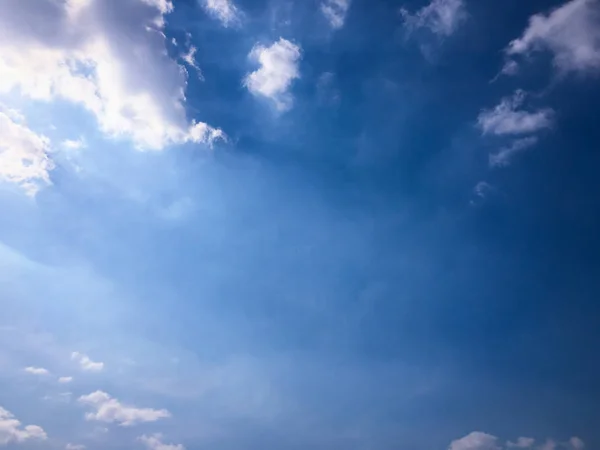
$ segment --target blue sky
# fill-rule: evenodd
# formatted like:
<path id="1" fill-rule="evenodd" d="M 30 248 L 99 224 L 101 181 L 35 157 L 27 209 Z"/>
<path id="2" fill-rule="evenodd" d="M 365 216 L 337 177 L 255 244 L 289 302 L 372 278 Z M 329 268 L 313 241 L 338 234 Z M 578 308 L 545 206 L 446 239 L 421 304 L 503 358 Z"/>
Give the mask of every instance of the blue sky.
<path id="1" fill-rule="evenodd" d="M 552 1 L 391 0 L 4 0 L 0 17 L 0 444 L 8 449 L 98 450 L 303 449 L 593 450 L 600 447 L 599 328 L 600 211 L 598 105 L 600 101 L 600 4 L 597 0 Z"/>

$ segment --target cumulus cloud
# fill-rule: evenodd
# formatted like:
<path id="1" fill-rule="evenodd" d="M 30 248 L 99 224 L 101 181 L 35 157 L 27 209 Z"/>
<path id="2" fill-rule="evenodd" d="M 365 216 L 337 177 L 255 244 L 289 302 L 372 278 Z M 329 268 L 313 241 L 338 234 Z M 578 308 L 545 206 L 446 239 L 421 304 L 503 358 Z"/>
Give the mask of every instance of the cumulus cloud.
<path id="1" fill-rule="evenodd" d="M 549 108 L 542 109 L 532 112 L 520 109 L 524 102 L 526 94 L 522 91 L 518 89 L 512 97 L 507 97 L 501 100 L 501 103 L 491 110 L 485 110 L 481 112 L 478 118 L 478 125 L 484 134 L 509 135 L 527 134 L 551 127 L 554 116 L 554 111 Z"/>
<path id="2" fill-rule="evenodd" d="M 185 450 L 184 446 L 180 444 L 167 444 L 162 441 L 163 437 L 161 434 L 154 434 L 149 436 L 144 434 L 137 439 L 144 444 L 149 450 Z"/>
<path id="3" fill-rule="evenodd" d="M 528 26 L 520 37 L 512 41 L 507 48 L 506 52 L 509 57 L 520 55 L 528 55 L 534 52 L 546 50 L 552 52 L 554 65 L 562 72 L 600 72 L 600 3 L 596 0 L 572 0 L 546 14 L 536 14 L 530 18 Z M 513 59 L 509 60 L 505 68 L 514 63 Z"/>
<path id="4" fill-rule="evenodd" d="M 27 367 L 23 370 L 26 372 L 30 374 L 37 375 L 48 375 L 49 373 L 49 371 L 48 370 L 44 368 L 34 367 Z"/>
<path id="5" fill-rule="evenodd" d="M 59 2 L 52 0 L 4 0 L 0 20 L 0 94 L 12 93 L 40 101 L 62 100 L 81 106 L 95 117 L 101 130 L 109 136 L 130 138 L 138 148 L 161 149 L 168 145 L 189 142 L 211 143 L 223 133 L 202 122 L 187 121 L 185 107 L 186 71 L 167 55 L 165 44 L 164 16 L 174 8 L 168 0 L 68 0 Z"/>
<path id="6" fill-rule="evenodd" d="M 348 11 L 350 7 L 350 0 L 323 0 L 320 5 L 320 9 L 325 18 L 327 19 L 330 24 L 332 28 L 337 29 L 342 28 L 345 22 L 346 16 Z"/>
<path id="7" fill-rule="evenodd" d="M 100 421 L 110 423 L 117 423 L 123 426 L 131 426 L 139 423 L 148 422 L 153 422 L 163 418 L 171 417 L 170 412 L 164 409 L 139 408 L 122 404 L 121 402 L 102 391 L 97 391 L 80 397 L 78 401 L 91 407 L 96 411 L 85 414 L 86 419 Z"/>
<path id="8" fill-rule="evenodd" d="M 242 16 L 240 11 L 236 5 L 234 4 L 232 0 L 203 0 L 203 6 L 207 13 L 221 22 L 223 26 L 228 27 L 232 25 L 238 24 Z"/>
<path id="9" fill-rule="evenodd" d="M 526 138 L 517 139 L 509 145 L 502 148 L 496 154 L 491 154 L 489 159 L 490 167 L 497 168 L 509 166 L 516 155 L 534 146 L 538 142 L 538 138 L 534 136 L 524 137 Z M 517 443 L 522 442 L 519 441 L 514 445 L 518 447 Z M 522 440 L 527 438 L 518 438 Z"/>
<path id="10" fill-rule="evenodd" d="M 76 361 L 83 370 L 93 372 L 102 371 L 104 367 L 104 362 L 95 362 L 91 360 L 88 356 L 79 352 L 73 352 L 71 356 L 72 360 Z"/>
<path id="11" fill-rule="evenodd" d="M 18 184 L 28 195 L 34 195 L 43 187 L 51 184 L 50 171 L 54 168 L 54 164 L 49 155 L 50 147 L 50 140 L 46 137 L 31 130 L 23 121 L 23 117 L 16 111 L 0 111 L 0 180 Z M 0 73 L 3 71 L 0 57 Z M 3 82 L 0 74 L 0 87 Z"/>
<path id="12" fill-rule="evenodd" d="M 72 382 L 73 378 L 74 377 L 69 376 L 66 376 L 58 378 L 58 382 L 62 384 L 66 384 Z"/>
<path id="13" fill-rule="evenodd" d="M 449 445 L 449 450 L 500 450 L 500 448 L 497 444 L 498 437 L 482 432 L 473 432 L 462 438 L 455 440 Z"/>
<path id="14" fill-rule="evenodd" d="M 446 37 L 452 35 L 466 19 L 467 15 L 464 0 L 433 0 L 428 4 L 414 13 L 411 13 L 404 8 L 399 9 L 404 20 L 404 24 L 408 33 L 411 33 L 416 30 L 422 28 L 428 29 L 434 34 L 440 37 Z"/>
<path id="15" fill-rule="evenodd" d="M 23 427 L 20 421 L 15 418 L 11 413 L 0 406 L 0 445 L 6 445 L 14 443 L 21 443 L 31 439 L 46 440 L 47 436 L 44 430 L 40 427 L 36 425 L 28 425 Z"/>
<path id="16" fill-rule="evenodd" d="M 301 57 L 301 51 L 300 47 L 285 39 L 281 38 L 269 47 L 261 45 L 255 45 L 248 57 L 259 64 L 260 68 L 245 77 L 244 84 L 252 94 L 265 97 L 273 101 L 278 110 L 285 111 L 291 108 L 293 103 L 293 98 L 289 91 L 292 81 L 300 78 L 299 67 L 299 61 Z"/>

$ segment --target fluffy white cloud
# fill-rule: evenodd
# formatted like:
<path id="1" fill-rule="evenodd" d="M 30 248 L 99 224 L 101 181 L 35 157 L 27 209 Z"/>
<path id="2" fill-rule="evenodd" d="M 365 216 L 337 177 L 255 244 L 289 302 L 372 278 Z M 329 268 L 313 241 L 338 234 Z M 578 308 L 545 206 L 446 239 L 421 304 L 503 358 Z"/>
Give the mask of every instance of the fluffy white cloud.
<path id="1" fill-rule="evenodd" d="M 596 0 L 572 0 L 547 14 L 538 14 L 531 17 L 528 26 L 521 37 L 511 42 L 506 51 L 509 56 L 520 55 L 527 55 L 540 50 L 548 50 L 552 52 L 554 64 L 560 71 L 565 72 L 575 71 L 580 72 L 600 71 L 600 3 Z M 507 64 L 515 64 L 510 59 Z"/>
<path id="2" fill-rule="evenodd" d="M 49 373 L 49 371 L 48 370 L 44 368 L 34 367 L 27 367 L 23 370 L 26 372 L 30 374 L 37 375 L 48 375 Z"/>
<path id="3" fill-rule="evenodd" d="M 526 437 L 519 437 L 516 442 L 508 442 L 507 445 L 508 448 L 519 448 L 524 449 L 529 448 L 535 443 L 535 439 Z"/>
<path id="4" fill-rule="evenodd" d="M 497 444 L 497 437 L 483 432 L 473 432 L 462 438 L 455 440 L 449 445 L 449 450 L 500 450 L 500 448 Z"/>
<path id="5" fill-rule="evenodd" d="M 66 376 L 58 378 L 58 382 L 62 384 L 66 384 L 72 382 L 73 378 L 74 377 L 69 376 Z"/>
<path id="6" fill-rule="evenodd" d="M 145 444 L 146 447 L 150 450 L 185 450 L 184 446 L 180 444 L 167 444 L 162 441 L 163 437 L 161 434 L 154 434 L 149 436 L 145 435 L 139 437 L 138 440 Z"/>
<path id="7" fill-rule="evenodd" d="M 91 360 L 88 356 L 79 352 L 72 352 L 71 359 L 77 362 L 83 370 L 93 372 L 102 371 L 104 367 L 104 362 L 95 362 Z"/>
<path id="8" fill-rule="evenodd" d="M 48 138 L 33 131 L 27 127 L 22 118 L 16 111 L 6 110 L 0 110 L 0 180 L 11 182 L 21 186 L 27 194 L 34 195 L 41 187 L 51 184 L 50 171 L 54 168 L 54 164 L 49 156 L 50 142 Z M 2 63 L 0 58 L 0 73 L 2 72 Z M 3 83 L 0 75 L 0 85 Z"/>
<path id="9" fill-rule="evenodd" d="M 95 116 L 102 131 L 111 136 L 131 138 L 138 148 L 160 149 L 168 145 L 189 142 L 211 143 L 222 136 L 221 132 L 201 122 L 188 122 L 185 109 L 186 71 L 167 55 L 163 30 L 164 17 L 173 7 L 169 0 L 4 0 L 0 19 L 0 93 L 16 93 L 28 98 L 43 101 L 63 100 L 79 105 Z"/>
<path id="10" fill-rule="evenodd" d="M 282 111 L 290 109 L 293 103 L 293 98 L 288 91 L 293 80 L 300 78 L 299 67 L 299 61 L 301 57 L 301 51 L 300 47 L 285 39 L 281 38 L 269 47 L 261 45 L 255 45 L 248 57 L 259 64 L 260 68 L 245 77 L 244 84 L 252 94 L 268 98 L 274 102 L 277 108 Z"/>
<path id="11" fill-rule="evenodd" d="M 549 108 L 542 109 L 532 112 L 520 109 L 524 102 L 525 98 L 525 93 L 519 89 L 512 97 L 507 97 L 501 100 L 501 103 L 491 110 L 485 110 L 481 112 L 478 118 L 478 124 L 484 134 L 507 135 L 525 134 L 534 132 L 551 127 L 554 116 L 554 111 Z"/>
<path id="12" fill-rule="evenodd" d="M 46 440 L 47 436 L 44 430 L 40 427 L 36 425 L 28 425 L 23 427 L 20 421 L 19 421 L 8 411 L 0 406 L 0 445 L 5 445 L 13 443 L 20 443 L 32 439 Z"/>
<path id="13" fill-rule="evenodd" d="M 426 28 L 436 35 L 442 37 L 451 36 L 466 19 L 467 15 L 464 0 L 432 0 L 430 3 L 412 14 L 404 8 L 400 8 L 400 12 L 404 20 L 405 27 L 409 33 L 420 28 Z"/>
<path id="14" fill-rule="evenodd" d="M 350 7 L 350 0 L 324 0 L 321 2 L 320 9 L 321 11 L 330 24 L 332 28 L 337 29 L 343 27 L 346 17 L 348 11 Z"/>
<path id="15" fill-rule="evenodd" d="M 500 151 L 494 154 L 491 154 L 489 159 L 490 167 L 505 167 L 509 166 L 516 155 L 532 147 L 538 142 L 538 138 L 534 136 L 524 137 L 526 138 L 517 139 L 509 145 L 500 149 Z M 520 447 L 517 444 L 525 442 L 519 440 L 514 446 Z M 526 438 L 518 438 L 521 439 L 528 439 Z"/>
<path id="16" fill-rule="evenodd" d="M 122 404 L 116 399 L 102 391 L 97 391 L 80 397 L 78 401 L 95 409 L 95 411 L 86 414 L 86 420 L 95 420 L 110 423 L 118 423 L 123 426 L 131 426 L 138 423 L 149 422 L 153 422 L 163 418 L 171 417 L 170 412 L 164 409 L 138 408 Z"/>
<path id="17" fill-rule="evenodd" d="M 217 19 L 226 27 L 233 25 L 238 24 L 242 16 L 239 10 L 232 0 L 203 0 L 203 7 L 210 15 Z"/>

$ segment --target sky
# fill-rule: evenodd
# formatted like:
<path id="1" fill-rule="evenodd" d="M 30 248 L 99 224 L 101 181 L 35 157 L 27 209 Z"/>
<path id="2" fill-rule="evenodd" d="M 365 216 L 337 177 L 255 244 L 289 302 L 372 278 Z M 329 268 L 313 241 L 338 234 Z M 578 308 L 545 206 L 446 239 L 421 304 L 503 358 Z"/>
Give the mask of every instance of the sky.
<path id="1" fill-rule="evenodd" d="M 600 449 L 600 233 L 600 122 L 600 0 L 3 0 L 0 15 L 0 447 L 9 450 L 296 450 L 595 450 Z"/>

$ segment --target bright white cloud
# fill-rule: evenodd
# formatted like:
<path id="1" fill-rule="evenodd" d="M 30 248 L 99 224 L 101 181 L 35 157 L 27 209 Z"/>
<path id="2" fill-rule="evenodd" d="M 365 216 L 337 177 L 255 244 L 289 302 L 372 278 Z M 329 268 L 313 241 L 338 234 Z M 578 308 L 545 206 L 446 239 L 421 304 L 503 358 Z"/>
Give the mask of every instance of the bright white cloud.
<path id="1" fill-rule="evenodd" d="M 49 373 L 49 371 L 48 370 L 44 368 L 34 367 L 27 367 L 23 370 L 26 372 L 30 374 L 37 375 L 48 375 Z"/>
<path id="2" fill-rule="evenodd" d="M 85 148 L 87 145 L 84 139 L 82 138 L 78 138 L 80 139 L 67 139 L 62 141 L 60 145 L 61 145 L 61 147 L 67 150 L 77 150 Z"/>
<path id="3" fill-rule="evenodd" d="M 77 362 L 84 371 L 88 371 L 93 372 L 102 371 L 104 367 L 104 362 L 95 362 L 91 360 L 88 356 L 79 352 L 72 352 L 71 359 Z"/>
<path id="4" fill-rule="evenodd" d="M 122 404 L 121 402 L 102 391 L 97 391 L 80 397 L 78 401 L 91 407 L 96 411 L 85 414 L 86 420 L 95 420 L 110 423 L 117 423 L 123 426 L 131 426 L 139 423 L 148 422 L 153 422 L 163 418 L 171 417 L 170 412 L 164 409 L 139 408 Z"/>
<path id="5" fill-rule="evenodd" d="M 27 127 L 22 118 L 16 111 L 0 111 L 0 179 L 19 185 L 28 195 L 34 195 L 42 187 L 51 184 L 50 171 L 54 168 L 54 164 L 49 156 L 50 146 L 50 140 L 46 137 L 36 133 Z M 0 58 L 0 73 L 2 72 L 2 63 Z M 0 85 L 3 83 L 0 75 Z"/>
<path id="6" fill-rule="evenodd" d="M 211 143 L 223 133 L 203 123 L 188 122 L 185 107 L 186 71 L 167 55 L 163 30 L 164 15 L 173 9 L 171 2 L 166 0 L 69 0 L 65 1 L 41 0 L 36 1 L 4 0 L 0 21 L 0 93 L 15 93 L 31 99 L 48 102 L 64 100 L 81 106 L 95 116 L 101 130 L 110 136 L 131 138 L 137 147 L 147 149 L 161 149 L 168 145 L 189 142 Z"/>
<path id="7" fill-rule="evenodd" d="M 67 384 L 73 381 L 73 377 L 69 376 L 66 376 L 58 378 L 58 382 L 62 384 Z"/>
<path id="8" fill-rule="evenodd" d="M 154 434 L 149 436 L 145 435 L 141 436 L 137 439 L 141 442 L 150 450 L 185 450 L 184 446 L 180 444 L 167 444 L 163 442 L 163 436 L 160 434 Z"/>
<path id="9" fill-rule="evenodd" d="M 444 37 L 451 36 L 466 19 L 467 15 L 464 0 L 432 0 L 429 4 L 412 14 L 404 8 L 400 9 L 406 29 L 410 33 L 417 29 L 422 28 L 428 29 L 437 36 Z"/>
<path id="10" fill-rule="evenodd" d="M 449 445 L 449 450 L 499 450 L 500 448 L 497 444 L 497 437 L 483 432 L 473 432 L 462 438 L 454 441 Z"/>
<path id="11" fill-rule="evenodd" d="M 521 37 L 511 42 L 506 51 L 508 56 L 527 55 L 540 50 L 549 50 L 553 55 L 554 65 L 562 72 L 595 72 L 600 71 L 600 3 L 596 0 L 572 0 L 547 14 L 538 14 L 531 17 L 528 26 Z M 507 64 L 511 64 L 510 60 Z"/>
<path id="12" fill-rule="evenodd" d="M 491 110 L 485 110 L 481 112 L 478 118 L 478 124 L 484 134 L 507 135 L 512 135 L 532 133 L 543 129 L 550 128 L 553 122 L 554 112 L 550 107 L 531 112 L 521 109 L 525 99 L 525 93 L 519 90 L 511 97 L 507 97 L 501 100 L 501 103 Z"/>
<path id="13" fill-rule="evenodd" d="M 490 167 L 495 167 L 497 168 L 509 166 L 516 155 L 534 146 L 538 142 L 538 138 L 534 136 L 530 136 L 524 138 L 518 139 L 513 142 L 496 153 L 491 155 L 489 159 Z M 521 446 L 516 444 L 523 443 L 520 439 L 514 446 L 520 447 Z M 521 439 L 528 439 L 526 438 L 518 438 Z"/>
<path id="14" fill-rule="evenodd" d="M 260 65 L 259 69 L 247 75 L 244 81 L 245 85 L 252 94 L 265 97 L 273 101 L 278 110 L 285 111 L 291 108 L 293 103 L 293 98 L 289 91 L 292 81 L 300 78 L 299 63 L 301 56 L 301 51 L 300 47 L 285 39 L 281 38 L 269 47 L 261 45 L 255 45 L 248 57 Z"/>
<path id="15" fill-rule="evenodd" d="M 5 445 L 15 443 L 20 443 L 32 439 L 46 440 L 47 436 L 44 430 L 40 427 L 36 425 L 28 425 L 23 427 L 20 421 L 15 418 L 11 413 L 0 406 L 0 445 Z"/>
<path id="16" fill-rule="evenodd" d="M 508 448 L 517 448 L 526 449 L 531 447 L 535 443 L 535 439 L 526 437 L 519 437 L 516 442 L 508 442 L 507 445 Z"/>
<path id="17" fill-rule="evenodd" d="M 202 0 L 204 9 L 213 17 L 217 19 L 226 27 L 233 25 L 238 24 L 241 18 L 241 13 L 232 0 Z"/>
<path id="18" fill-rule="evenodd" d="M 85 445 L 80 444 L 76 444 L 68 443 L 65 447 L 66 450 L 84 450 L 86 449 Z"/>
<path id="19" fill-rule="evenodd" d="M 332 28 L 337 29 L 342 28 L 345 22 L 346 16 L 348 11 L 350 7 L 350 0 L 324 0 L 321 2 L 320 9 L 321 11 L 330 24 Z"/>

